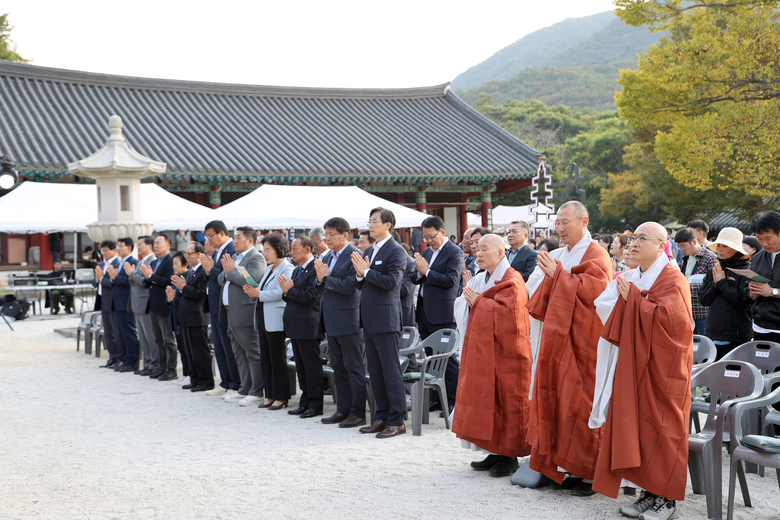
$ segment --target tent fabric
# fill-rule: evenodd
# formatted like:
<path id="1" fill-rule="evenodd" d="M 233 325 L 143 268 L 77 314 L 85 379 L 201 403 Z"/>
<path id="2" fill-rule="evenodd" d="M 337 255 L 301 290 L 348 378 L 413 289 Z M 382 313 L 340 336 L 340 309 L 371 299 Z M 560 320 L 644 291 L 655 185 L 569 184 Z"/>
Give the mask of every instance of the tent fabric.
<path id="1" fill-rule="evenodd" d="M 246 225 L 261 229 L 302 228 L 311 228 L 321 226 L 331 217 L 342 217 L 348 222 L 351 228 L 366 228 L 371 209 L 380 206 L 391 210 L 395 214 L 397 228 L 418 227 L 429 215 L 386 200 L 354 186 L 287 186 L 266 184 L 243 197 L 215 210 L 216 218 L 223 220 L 228 228 Z"/>
<path id="2" fill-rule="evenodd" d="M 536 215 L 531 211 L 532 205 L 522 206 L 507 206 L 499 205 L 492 209 L 492 221 L 494 227 L 508 227 L 512 221 L 525 221 L 534 228 L 551 228 L 555 226 L 555 215 L 550 207 L 540 204 L 539 207 L 540 217 L 539 222 L 536 222 Z M 481 226 L 481 215 L 473 213 L 468 213 L 468 226 Z M 547 217 L 543 214 L 547 212 Z"/>
<path id="3" fill-rule="evenodd" d="M 28 182 L 21 183 L 15 190 L 0 198 L 0 232 L 13 233 L 31 233 L 55 231 L 72 232 L 87 232 L 87 225 L 98 220 L 96 185 Z M 202 229 L 205 224 L 215 218 L 214 210 L 189 201 L 169 192 L 155 184 L 141 184 L 141 220 L 152 223 L 154 231 Z"/>

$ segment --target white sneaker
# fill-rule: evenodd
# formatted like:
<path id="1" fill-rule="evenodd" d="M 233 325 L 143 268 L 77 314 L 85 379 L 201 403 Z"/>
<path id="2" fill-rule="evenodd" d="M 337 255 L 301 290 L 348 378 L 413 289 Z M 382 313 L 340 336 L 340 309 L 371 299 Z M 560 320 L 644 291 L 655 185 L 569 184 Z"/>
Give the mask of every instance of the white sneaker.
<path id="1" fill-rule="evenodd" d="M 206 395 L 213 396 L 221 396 L 226 393 L 226 389 L 220 386 L 217 386 L 213 389 L 205 392 Z"/>
<path id="2" fill-rule="evenodd" d="M 262 402 L 264 400 L 260 397 L 254 396 L 247 396 L 239 401 L 238 404 L 241 406 L 248 406 Z"/>
<path id="3" fill-rule="evenodd" d="M 649 510 L 640 515 L 639 520 L 670 520 L 677 519 L 679 515 L 677 510 L 675 501 L 669 500 L 659 496 L 655 497 L 655 502 Z"/>
<path id="4" fill-rule="evenodd" d="M 222 397 L 223 400 L 226 400 L 233 395 L 235 395 L 237 392 L 235 390 L 229 389 L 230 390 L 226 390 L 226 391 Z"/>
<path id="5" fill-rule="evenodd" d="M 229 403 L 237 403 L 247 397 L 248 396 L 237 393 L 235 393 L 226 398 L 225 396 L 224 400 Z"/>
<path id="6" fill-rule="evenodd" d="M 632 518 L 639 518 L 641 514 L 651 508 L 655 503 L 656 496 L 644 490 L 643 489 L 639 497 L 633 504 L 619 507 L 619 512 L 624 516 Z"/>
<path id="7" fill-rule="evenodd" d="M 183 376 L 177 380 L 172 382 L 180 386 L 188 385 L 191 381 L 189 376 Z"/>

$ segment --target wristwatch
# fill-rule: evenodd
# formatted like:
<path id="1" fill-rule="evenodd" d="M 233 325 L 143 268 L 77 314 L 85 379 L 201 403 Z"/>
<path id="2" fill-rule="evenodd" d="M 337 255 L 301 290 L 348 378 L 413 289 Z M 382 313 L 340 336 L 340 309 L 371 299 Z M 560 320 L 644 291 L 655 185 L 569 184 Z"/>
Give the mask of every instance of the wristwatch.
<path id="1" fill-rule="evenodd" d="M 780 292 L 777 288 L 773 288 L 775 289 L 772 289 L 772 293 L 773 297 L 777 297 Z"/>

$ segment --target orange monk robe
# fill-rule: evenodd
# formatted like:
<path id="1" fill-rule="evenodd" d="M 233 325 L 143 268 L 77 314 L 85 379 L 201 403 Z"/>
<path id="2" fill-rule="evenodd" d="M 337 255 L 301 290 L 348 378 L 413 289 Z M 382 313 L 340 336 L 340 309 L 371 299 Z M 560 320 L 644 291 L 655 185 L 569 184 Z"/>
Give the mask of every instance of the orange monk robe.
<path id="1" fill-rule="evenodd" d="M 529 318 L 526 306 L 528 295 L 522 276 L 509 267 L 499 283 L 482 293 L 475 302 L 470 312 L 462 352 L 457 392 L 457 400 L 452 429 L 457 436 L 495 454 L 513 457 L 527 456 L 531 451 L 526 439 L 530 402 L 528 398 L 532 361 L 529 338 Z"/>
<path id="2" fill-rule="evenodd" d="M 619 348 L 612 392 L 596 467 L 593 490 L 616 499 L 623 478 L 650 492 L 671 500 L 684 500 L 687 476 L 689 416 L 691 404 L 690 382 L 693 359 L 693 333 L 691 301 L 689 284 L 679 270 L 667 264 L 661 272 L 645 298 L 632 283 L 627 303 L 621 296 L 602 331 L 602 337 Z"/>
<path id="3" fill-rule="evenodd" d="M 544 323 L 541 336 L 533 392 L 528 438 L 532 448 L 529 467 L 560 483 L 566 475 L 558 470 L 559 466 L 579 478 L 592 479 L 602 429 L 590 429 L 588 423 L 593 401 L 598 340 L 602 327 L 593 302 L 604 290 L 612 278 L 612 266 L 608 253 L 594 242 L 589 245 L 580 262 L 568 272 L 559 264 L 553 277 L 546 276 L 528 304 L 531 316 Z"/>

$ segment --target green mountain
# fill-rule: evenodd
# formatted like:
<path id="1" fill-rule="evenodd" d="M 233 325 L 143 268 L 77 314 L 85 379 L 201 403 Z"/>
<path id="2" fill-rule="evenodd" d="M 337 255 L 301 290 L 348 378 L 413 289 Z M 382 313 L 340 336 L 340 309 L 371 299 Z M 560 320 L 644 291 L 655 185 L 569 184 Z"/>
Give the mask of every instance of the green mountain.
<path id="1" fill-rule="evenodd" d="M 628 26 L 611 12 L 607 12 L 583 18 L 570 19 L 531 34 L 500 51 L 486 61 L 462 74 L 452 82 L 453 88 L 464 101 L 472 104 L 483 94 L 493 95 L 495 103 L 503 103 L 506 99 L 529 100 L 539 100 L 550 106 L 562 104 L 577 108 L 593 108 L 599 111 L 614 109 L 614 96 L 619 87 L 617 83 L 620 69 L 636 67 L 637 56 L 659 40 L 666 33 L 654 34 L 647 29 Z M 564 29 L 579 20 L 589 21 L 591 27 L 602 24 L 597 30 L 572 42 L 576 35 L 576 31 L 570 30 L 572 36 L 565 48 L 561 48 L 552 56 L 515 69 L 513 76 L 495 75 L 480 85 L 470 88 L 460 87 L 464 83 L 458 79 L 478 68 L 485 73 L 498 68 L 495 58 L 502 56 L 502 63 L 531 63 L 529 56 L 545 31 Z M 518 60 L 510 61 L 509 49 L 513 49 Z"/>

